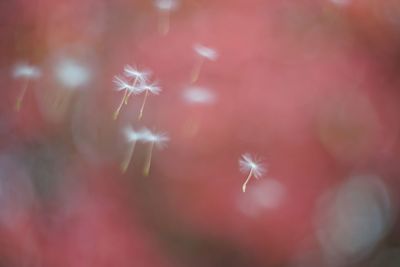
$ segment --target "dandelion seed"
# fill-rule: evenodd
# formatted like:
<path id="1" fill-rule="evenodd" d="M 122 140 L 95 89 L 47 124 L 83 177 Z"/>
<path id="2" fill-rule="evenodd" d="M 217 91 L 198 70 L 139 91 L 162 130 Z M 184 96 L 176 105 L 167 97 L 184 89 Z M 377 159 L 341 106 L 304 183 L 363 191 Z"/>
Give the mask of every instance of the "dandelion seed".
<path id="1" fill-rule="evenodd" d="M 126 65 L 124 68 L 124 75 L 129 78 L 134 78 L 132 86 L 134 88 L 138 86 L 139 85 L 137 84 L 142 85 L 146 84 L 151 74 L 151 72 L 147 70 L 141 71 L 129 65 Z M 128 94 L 125 99 L 125 104 L 129 103 L 128 102 L 128 100 L 132 93 L 134 93 L 134 90 L 131 90 Z"/>
<path id="2" fill-rule="evenodd" d="M 248 173 L 248 175 L 242 187 L 242 191 L 245 192 L 247 184 L 252 176 L 258 179 L 259 178 L 266 172 L 266 169 L 264 165 L 260 161 L 255 158 L 254 158 L 248 153 L 244 153 L 239 160 L 239 164 L 240 170 L 243 173 Z"/>
<path id="3" fill-rule="evenodd" d="M 147 129 L 142 130 L 142 140 L 147 143 L 149 143 L 149 145 L 146 159 L 144 168 L 143 173 L 146 176 L 148 176 L 150 170 L 152 154 L 154 146 L 156 146 L 160 148 L 164 147 L 165 145 L 169 140 L 169 138 L 166 133 L 154 133 Z"/>
<path id="4" fill-rule="evenodd" d="M 218 58 L 218 54 L 217 51 L 211 48 L 204 46 L 200 44 L 195 44 L 193 48 L 196 53 L 198 56 L 198 60 L 193 70 L 191 77 L 191 82 L 193 83 L 197 81 L 201 71 L 203 65 L 206 59 L 207 60 L 214 61 Z"/>
<path id="5" fill-rule="evenodd" d="M 155 0 L 154 5 L 155 3 L 155 7 L 159 10 L 159 30 L 160 34 L 165 35 L 169 32 L 170 24 L 170 13 L 175 10 L 177 9 L 178 5 L 179 4 L 177 0 Z"/>
<path id="6" fill-rule="evenodd" d="M 123 132 L 126 140 L 127 140 L 130 145 L 126 156 L 121 165 L 121 169 L 123 173 L 126 172 L 131 160 L 136 144 L 138 141 L 142 140 L 142 139 L 144 135 L 144 131 L 136 131 L 131 127 L 129 126 L 125 128 Z"/>
<path id="7" fill-rule="evenodd" d="M 115 83 L 117 92 L 118 91 L 120 91 L 124 90 L 124 94 L 120 103 L 113 115 L 114 120 L 117 119 L 118 116 L 124 103 L 125 102 L 128 95 L 129 94 L 133 92 L 134 94 L 138 93 L 137 88 L 131 85 L 125 80 L 119 76 L 114 76 L 113 82 Z"/>
<path id="8" fill-rule="evenodd" d="M 16 79 L 24 79 L 24 83 L 16 101 L 15 108 L 18 112 L 20 110 L 23 99 L 25 95 L 27 89 L 31 80 L 35 80 L 41 77 L 41 71 L 38 67 L 24 63 L 21 63 L 16 65 L 13 71 L 13 77 Z"/>
<path id="9" fill-rule="evenodd" d="M 140 109 L 139 116 L 139 120 L 142 118 L 145 105 L 147 98 L 149 93 L 157 95 L 161 92 L 161 88 L 154 83 L 152 84 L 144 84 L 137 88 L 138 92 L 140 93 L 144 92 L 145 93 L 143 101 Z"/>

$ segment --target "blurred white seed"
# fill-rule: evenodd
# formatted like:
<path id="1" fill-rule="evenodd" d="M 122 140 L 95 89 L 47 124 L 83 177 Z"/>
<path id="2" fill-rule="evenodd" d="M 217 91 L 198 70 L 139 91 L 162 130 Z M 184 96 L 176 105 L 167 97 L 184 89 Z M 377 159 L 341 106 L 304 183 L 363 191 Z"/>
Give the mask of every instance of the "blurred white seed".
<path id="1" fill-rule="evenodd" d="M 175 10 L 178 6 L 178 1 L 176 0 L 155 0 L 155 6 L 160 10 L 165 12 L 167 11 L 171 11 Z"/>
<path id="2" fill-rule="evenodd" d="M 150 171 L 150 170 L 152 154 L 154 146 L 161 148 L 163 148 L 169 140 L 169 138 L 167 134 L 162 132 L 160 133 L 155 133 L 148 129 L 144 129 L 142 132 L 142 140 L 147 143 L 149 144 L 149 146 L 145 163 L 145 168 L 144 166 L 143 174 L 147 177 Z"/>
<path id="3" fill-rule="evenodd" d="M 205 60 L 215 61 L 218 57 L 218 53 L 215 49 L 199 44 L 194 44 L 193 48 L 195 52 L 198 56 L 198 60 L 192 72 L 191 78 L 191 82 L 193 83 L 197 81 L 199 77 L 201 70 Z"/>
<path id="4" fill-rule="evenodd" d="M 204 46 L 205 45 L 199 44 L 195 44 L 194 47 L 195 52 L 201 57 L 209 60 L 214 61 L 218 58 L 218 54 L 216 50 L 212 48 Z"/>
<path id="5" fill-rule="evenodd" d="M 13 77 L 17 79 L 20 78 L 29 79 L 34 80 L 40 78 L 42 73 L 41 74 L 41 70 L 36 66 L 27 64 L 28 63 L 19 63 L 14 67 L 13 72 Z"/>
<path id="6" fill-rule="evenodd" d="M 192 86 L 187 88 L 183 91 L 183 97 L 186 102 L 192 104 L 213 104 L 216 100 L 216 96 L 214 92 L 208 88 L 196 86 Z"/>
<path id="7" fill-rule="evenodd" d="M 40 78 L 42 74 L 40 69 L 36 66 L 30 65 L 26 63 L 18 63 L 14 68 L 12 74 L 15 79 L 23 79 L 24 83 L 20 92 L 17 98 L 15 106 L 16 111 L 19 111 L 21 107 L 22 102 L 29 84 L 30 80 L 35 80 Z"/>
<path id="8" fill-rule="evenodd" d="M 178 0 L 155 0 L 154 3 L 155 7 L 158 9 L 159 13 L 159 30 L 160 34 L 165 35 L 169 32 L 170 24 L 170 13 L 178 8 L 179 4 Z"/>
<path id="9" fill-rule="evenodd" d="M 130 163 L 135 147 L 137 142 L 142 140 L 143 138 L 144 132 L 143 130 L 139 131 L 134 130 L 131 126 L 128 126 L 124 128 L 123 133 L 126 140 L 129 144 L 129 148 L 126 156 L 121 165 L 121 168 L 122 172 L 126 172 L 127 169 Z"/>
<path id="10" fill-rule="evenodd" d="M 351 0 L 328 0 L 332 3 L 338 6 L 344 7 L 345 6 L 349 5 L 351 2 Z"/>
<path id="11" fill-rule="evenodd" d="M 265 174 L 266 170 L 266 169 L 263 163 L 262 163 L 257 159 L 248 153 L 244 153 L 239 160 L 239 167 L 241 172 L 244 173 L 248 173 L 248 175 L 242 187 L 242 191 L 245 192 L 246 190 L 247 184 L 249 181 L 251 177 L 259 178 Z"/>

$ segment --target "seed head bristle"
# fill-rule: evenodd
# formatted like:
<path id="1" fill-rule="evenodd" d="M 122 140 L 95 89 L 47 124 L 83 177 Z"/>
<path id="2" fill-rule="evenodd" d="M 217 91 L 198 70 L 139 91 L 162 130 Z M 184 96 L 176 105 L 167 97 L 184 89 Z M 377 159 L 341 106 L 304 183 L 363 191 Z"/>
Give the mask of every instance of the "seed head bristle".
<path id="1" fill-rule="evenodd" d="M 240 171 L 244 173 L 247 173 L 251 171 L 254 176 L 254 177 L 258 178 L 264 175 L 267 170 L 265 166 L 260 160 L 248 153 L 244 153 L 239 160 L 239 163 Z"/>

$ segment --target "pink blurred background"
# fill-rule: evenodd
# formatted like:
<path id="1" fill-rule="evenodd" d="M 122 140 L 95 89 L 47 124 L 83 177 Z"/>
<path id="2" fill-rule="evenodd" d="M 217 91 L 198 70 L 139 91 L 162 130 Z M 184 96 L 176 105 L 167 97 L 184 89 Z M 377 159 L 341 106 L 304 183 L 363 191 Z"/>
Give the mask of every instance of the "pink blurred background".
<path id="1" fill-rule="evenodd" d="M 400 240 L 398 223 L 400 103 L 399 81 L 400 37 L 400 1 L 322 0 L 239 0 L 229 1 L 181 0 L 169 14 L 169 33 L 161 34 L 157 28 L 164 14 L 153 1 L 105 0 L 10 0 L 0 2 L 0 103 L 0 266 L 210 266 L 293 266 L 400 266 Z M 126 64 L 150 70 L 162 89 L 161 95 L 148 97 L 142 120 L 137 117 L 144 96 L 134 94 L 114 121 L 113 114 L 123 94 L 114 89 L 113 77 L 122 73 Z M 127 171 L 123 174 L 119 168 L 128 147 L 122 129 L 128 125 L 166 132 L 170 139 L 165 149 L 154 148 L 149 177 L 142 174 L 148 150 L 147 144 L 138 143 Z M 268 170 L 262 178 L 250 180 L 246 193 L 240 191 L 246 175 L 239 171 L 238 160 L 246 151 L 261 157 Z M 21 61 L 40 68 L 41 77 L 29 81 L 20 111 L 15 111 L 15 102 L 25 82 L 12 76 L 15 66 Z M 192 47 L 196 42 L 211 47 L 218 52 L 217 60 L 204 62 L 198 80 L 191 84 L 190 77 L 198 57 Z M 194 87 L 206 92 L 208 97 L 186 96 Z"/>

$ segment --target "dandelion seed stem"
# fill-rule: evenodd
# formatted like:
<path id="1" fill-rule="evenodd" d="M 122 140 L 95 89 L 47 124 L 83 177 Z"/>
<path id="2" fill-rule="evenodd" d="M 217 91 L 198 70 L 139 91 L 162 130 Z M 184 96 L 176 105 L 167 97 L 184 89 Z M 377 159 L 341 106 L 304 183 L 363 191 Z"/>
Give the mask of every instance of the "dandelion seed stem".
<path id="1" fill-rule="evenodd" d="M 21 107 L 22 102 L 24 98 L 26 92 L 29 84 L 29 79 L 26 79 L 22 88 L 16 101 L 15 107 L 16 111 L 19 111 Z"/>
<path id="2" fill-rule="evenodd" d="M 201 57 L 200 57 L 195 66 L 192 73 L 191 78 L 191 83 L 193 83 L 197 81 L 199 77 L 199 75 L 201 71 L 202 66 L 204 62 L 204 59 Z"/>
<path id="3" fill-rule="evenodd" d="M 242 191 L 245 192 L 246 190 L 247 184 L 252 176 L 253 172 L 253 169 L 251 169 L 247 177 L 247 178 L 242 187 Z"/>
<path id="4" fill-rule="evenodd" d="M 147 99 L 148 93 L 150 91 L 146 90 L 142 105 L 139 113 L 139 120 L 142 118 L 143 114 L 144 107 Z"/>
<path id="5" fill-rule="evenodd" d="M 152 155 L 153 148 L 154 146 L 154 142 L 151 142 L 149 146 L 149 148 L 148 150 L 146 159 L 145 164 L 143 171 L 143 175 L 146 176 L 148 176 L 150 171 Z"/>
<path id="6" fill-rule="evenodd" d="M 161 12 L 159 16 L 159 31 L 161 35 L 165 35 L 168 34 L 170 26 L 170 12 L 166 11 L 167 12 Z"/>
<path id="7" fill-rule="evenodd" d="M 136 142 L 137 141 L 132 141 L 127 154 L 121 165 L 121 170 L 124 174 L 125 173 L 129 165 L 135 148 Z"/>
<path id="8" fill-rule="evenodd" d="M 128 91 L 129 90 L 125 89 L 125 92 L 123 97 L 118 107 L 114 113 L 113 117 L 115 121 L 116 118 L 117 120 L 117 118 L 124 103 L 128 93 Z"/>
<path id="9" fill-rule="evenodd" d="M 128 104 L 128 100 L 131 95 L 133 92 L 133 90 L 129 91 L 129 92 L 125 98 L 125 104 Z M 132 87 L 133 88 L 135 88 L 137 84 L 138 80 L 138 78 L 137 76 L 134 80 Z"/>

